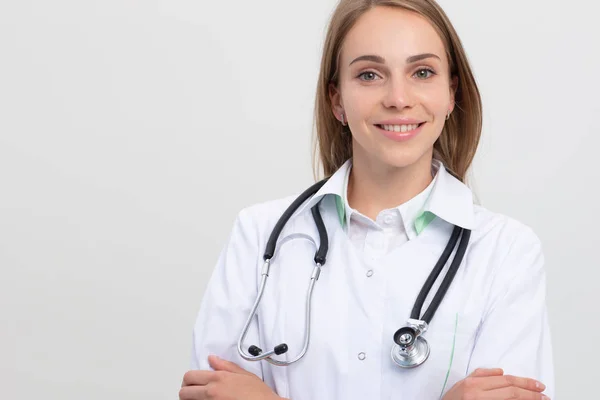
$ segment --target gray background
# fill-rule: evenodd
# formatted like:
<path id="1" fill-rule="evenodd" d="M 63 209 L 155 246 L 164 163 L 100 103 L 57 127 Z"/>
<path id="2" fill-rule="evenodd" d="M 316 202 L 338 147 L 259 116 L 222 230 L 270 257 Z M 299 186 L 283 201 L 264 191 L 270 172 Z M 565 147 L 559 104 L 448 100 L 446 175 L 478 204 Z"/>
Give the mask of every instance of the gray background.
<path id="1" fill-rule="evenodd" d="M 207 280 L 237 212 L 250 204 L 299 192 L 311 183 L 310 141 L 314 92 L 326 22 L 335 2 L 331 0 L 279 1 L 102 0 L 0 1 L 0 399 L 173 399 L 189 363 L 192 327 Z M 462 37 L 482 92 L 485 110 L 484 136 L 474 167 L 472 186 L 484 206 L 516 218 L 533 227 L 544 242 L 548 276 L 548 298 L 555 353 L 558 392 L 561 398 L 596 398 L 594 363 L 599 357 L 597 312 L 599 302 L 597 241 L 598 169 L 594 157 L 600 144 L 597 127 L 600 57 L 597 47 L 600 30 L 595 2 L 546 0 L 517 1 L 443 0 L 442 4 Z"/>

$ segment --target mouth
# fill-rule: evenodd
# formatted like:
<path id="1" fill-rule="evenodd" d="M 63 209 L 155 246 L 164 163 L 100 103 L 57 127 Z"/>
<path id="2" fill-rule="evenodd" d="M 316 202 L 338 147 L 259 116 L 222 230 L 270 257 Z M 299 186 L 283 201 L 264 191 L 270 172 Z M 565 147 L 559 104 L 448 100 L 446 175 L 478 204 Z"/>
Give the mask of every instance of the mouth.
<path id="1" fill-rule="evenodd" d="M 396 142 L 402 142 L 407 141 L 415 137 L 420 133 L 425 122 L 415 124 L 392 125 L 382 124 L 375 124 L 375 125 L 383 135 L 383 136 Z"/>
<path id="2" fill-rule="evenodd" d="M 421 122 L 423 123 L 415 124 L 392 125 L 388 125 L 376 124 L 374 125 L 379 128 L 388 132 L 394 133 L 408 133 L 418 129 L 423 126 L 425 122 Z"/>

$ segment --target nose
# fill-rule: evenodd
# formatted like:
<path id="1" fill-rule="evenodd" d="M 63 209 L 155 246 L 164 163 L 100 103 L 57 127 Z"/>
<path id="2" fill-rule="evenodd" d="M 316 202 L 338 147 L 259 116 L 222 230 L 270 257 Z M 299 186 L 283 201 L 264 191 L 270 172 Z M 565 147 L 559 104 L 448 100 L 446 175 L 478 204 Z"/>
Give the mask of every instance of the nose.
<path id="1" fill-rule="evenodd" d="M 390 79 L 389 84 L 387 87 L 383 103 L 386 108 L 394 108 L 400 109 L 413 106 L 414 101 L 414 97 L 409 83 L 401 77 L 396 77 L 398 78 Z"/>

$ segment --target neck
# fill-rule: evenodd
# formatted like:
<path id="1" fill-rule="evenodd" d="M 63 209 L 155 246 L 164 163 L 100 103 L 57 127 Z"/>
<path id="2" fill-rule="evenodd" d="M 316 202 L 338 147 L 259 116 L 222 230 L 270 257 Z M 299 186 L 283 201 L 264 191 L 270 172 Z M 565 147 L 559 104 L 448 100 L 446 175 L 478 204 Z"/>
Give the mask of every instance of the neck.
<path id="1" fill-rule="evenodd" d="M 348 183 L 348 201 L 350 206 L 364 215 L 374 220 L 382 210 L 393 208 L 405 203 L 423 191 L 432 182 L 431 168 L 432 154 L 424 156 L 412 165 L 401 167 L 395 167 L 377 160 L 373 161 L 363 157 L 353 157 L 353 164 Z"/>

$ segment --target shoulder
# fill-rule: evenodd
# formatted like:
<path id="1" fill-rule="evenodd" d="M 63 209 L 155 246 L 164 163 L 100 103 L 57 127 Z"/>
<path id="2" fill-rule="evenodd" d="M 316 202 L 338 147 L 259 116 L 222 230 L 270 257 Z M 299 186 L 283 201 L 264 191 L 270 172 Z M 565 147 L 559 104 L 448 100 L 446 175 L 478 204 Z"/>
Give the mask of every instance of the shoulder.
<path id="1" fill-rule="evenodd" d="M 237 217 L 237 223 L 247 231 L 252 231 L 261 237 L 270 232 L 277 222 L 283 213 L 297 197 L 297 195 L 291 195 L 256 203 L 246 206 L 239 211 Z"/>
<path id="2" fill-rule="evenodd" d="M 543 265 L 543 253 L 541 240 L 531 227 L 521 221 L 501 213 L 492 211 L 480 205 L 474 205 L 475 227 L 472 232 L 471 245 L 474 250 L 485 254 L 493 265 L 504 272 L 512 275 L 521 273 L 525 269 L 530 268 L 541 269 Z"/>
<path id="3" fill-rule="evenodd" d="M 269 200 L 248 205 L 240 210 L 240 214 L 250 218 L 259 216 L 263 217 L 266 215 L 276 215 L 280 214 L 287 209 L 292 202 L 297 198 L 297 195 L 290 195 L 283 197 Z"/>
<path id="4" fill-rule="evenodd" d="M 489 236 L 503 240 L 501 241 L 515 244 L 517 242 L 539 243 L 540 240 L 538 236 L 530 226 L 510 216 L 497 212 L 492 211 L 480 205 L 474 205 L 475 225 L 476 236 L 482 239 Z"/>

